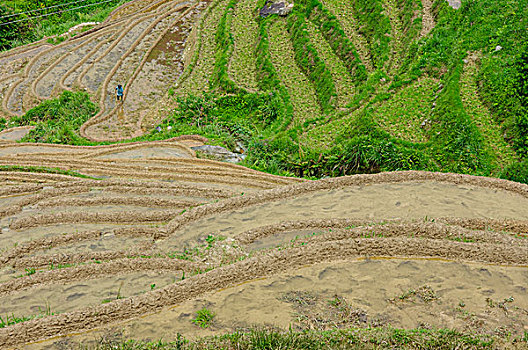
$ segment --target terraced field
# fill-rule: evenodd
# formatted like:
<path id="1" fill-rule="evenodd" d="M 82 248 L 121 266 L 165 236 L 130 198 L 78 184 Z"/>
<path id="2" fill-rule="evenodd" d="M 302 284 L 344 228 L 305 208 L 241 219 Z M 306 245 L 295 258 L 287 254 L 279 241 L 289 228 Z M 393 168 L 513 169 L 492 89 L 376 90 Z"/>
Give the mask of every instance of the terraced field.
<path id="1" fill-rule="evenodd" d="M 452 57 L 435 51 L 451 33 L 447 18 L 471 11 L 477 5 L 410 0 L 297 1 L 290 16 L 259 17 L 260 2 L 254 0 L 133 0 L 114 10 L 104 23 L 54 46 L 45 40 L 0 54 L 0 115 L 7 119 L 0 132 L 0 348 L 61 349 L 134 339 L 145 341 L 178 340 L 180 334 L 192 338 L 260 328 L 303 331 L 360 328 L 448 329 L 510 341 L 525 342 L 528 325 L 528 185 L 490 177 L 465 175 L 452 172 L 496 175 L 524 160 L 519 136 L 507 128 L 518 119 L 502 120 L 483 89 L 485 77 L 507 48 L 479 48 L 461 31 Z M 77 130 L 65 130 L 78 136 L 76 145 L 19 142 L 42 125 L 33 121 L 17 127 L 9 124 L 45 100 L 53 100 L 65 90 L 85 90 L 100 109 Z M 217 141 L 247 154 L 246 165 L 289 176 L 272 175 L 240 165 L 206 159 L 192 148 L 212 142 L 193 131 L 219 136 Z M 114 100 L 114 87 L 121 82 L 126 87 L 123 103 Z M 426 168 L 434 171 L 381 171 Z"/>
<path id="2" fill-rule="evenodd" d="M 99 104 L 100 111 L 80 129 L 81 135 L 95 141 L 115 140 L 144 134 L 142 122 L 146 114 L 153 114 L 158 111 L 152 108 L 165 94 L 169 87 L 173 85 L 183 70 L 182 58 L 184 45 L 194 22 L 209 2 L 197 2 L 140 0 L 128 3 L 115 10 L 105 22 L 84 33 L 57 45 L 51 45 L 46 42 L 39 42 L 3 54 L 0 59 L 10 65 L 2 65 L 1 89 L 3 93 L 2 103 L 3 113 L 6 117 L 23 114 L 43 100 L 55 97 L 63 90 L 83 89 L 90 93 Z M 117 106 L 114 97 L 114 87 L 121 82 L 125 87 L 125 101 Z"/>
<path id="3" fill-rule="evenodd" d="M 141 294 L 153 285 L 163 287 L 181 279 L 182 274 L 190 275 L 207 268 L 207 264 L 180 259 L 179 254 L 185 254 L 182 246 L 167 254 L 155 247 L 154 238 L 166 231 L 168 222 L 191 208 L 235 196 L 243 196 L 260 190 L 303 181 L 264 174 L 235 165 L 208 160 L 196 159 L 194 152 L 187 145 L 200 145 L 205 139 L 196 136 L 178 138 L 155 143 L 139 143 L 116 146 L 84 147 L 6 143 L 0 144 L 0 155 L 2 167 L 1 205 L 2 249 L 2 284 L 7 307 L 2 307 L 1 314 L 28 315 L 51 309 L 53 313 L 71 312 L 86 306 L 98 306 L 107 299 L 112 300 L 116 282 L 123 296 Z M 39 173 L 23 171 L 44 168 L 62 169 L 63 173 Z M 6 345 L 10 342 L 5 338 L 1 343 Z"/>
<path id="4" fill-rule="evenodd" d="M 213 334 L 256 325 L 293 326 L 304 329 L 317 320 L 316 309 L 304 308 L 288 298 L 301 295 L 311 300 L 343 298 L 359 315 L 343 323 L 414 328 L 425 322 L 434 327 L 452 327 L 485 334 L 496 327 L 507 327 L 512 334 L 521 334 L 528 324 L 526 294 L 522 290 L 527 281 L 528 186 L 501 180 L 426 172 L 405 172 L 355 176 L 307 182 L 263 174 L 228 164 L 196 159 L 183 138 L 164 142 L 93 148 L 18 146 L 15 161 L 11 144 L 3 144 L 0 162 L 29 167 L 39 158 L 42 166 L 55 166 L 92 177 L 84 179 L 65 175 L 2 171 L 2 274 L 0 280 L 1 314 L 39 316 L 0 330 L 1 343 L 13 346 L 62 334 L 77 335 L 33 344 L 30 348 L 86 344 L 118 332 L 121 338 L 174 340 L 177 332 L 195 336 Z M 205 306 L 217 314 L 212 330 L 204 330 L 192 324 L 192 314 Z M 491 308 L 488 304 L 508 299 L 508 312 Z M 410 289 L 430 293 L 431 299 L 413 295 L 399 299 Z M 332 315 L 318 321 L 331 327 Z M 308 318 L 302 322 L 294 312 L 305 312 Z M 97 327 L 96 333 L 81 332 Z M 464 308 L 456 307 L 463 300 Z"/>

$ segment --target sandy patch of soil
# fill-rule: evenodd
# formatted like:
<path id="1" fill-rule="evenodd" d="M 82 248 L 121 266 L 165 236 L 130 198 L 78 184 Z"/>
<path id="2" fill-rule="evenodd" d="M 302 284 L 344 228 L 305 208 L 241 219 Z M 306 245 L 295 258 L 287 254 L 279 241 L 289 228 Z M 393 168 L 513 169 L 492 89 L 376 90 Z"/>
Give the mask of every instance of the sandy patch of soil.
<path id="1" fill-rule="evenodd" d="M 80 307 L 90 305 L 98 305 L 102 303 L 141 294 L 151 290 L 151 284 L 162 287 L 181 279 L 181 272 L 144 271 L 128 274 L 121 274 L 117 277 L 113 276 L 66 283 L 62 282 L 54 285 L 37 286 L 11 295 L 0 296 L 0 314 L 4 315 L 13 313 L 22 315 L 37 314 L 41 311 L 45 311 L 49 307 L 53 313 L 62 313 L 72 311 Z"/>
<path id="2" fill-rule="evenodd" d="M 63 175 L 7 172 L 1 175 L 7 182 L 0 185 L 0 298 L 6 311 L 21 316 L 35 314 L 47 301 L 60 301 L 61 313 L 0 329 L 0 343 L 13 345 L 102 327 L 102 333 L 89 333 L 81 338 L 112 331 L 124 321 L 125 336 L 135 334 L 143 339 L 169 334 L 169 324 L 192 336 L 243 328 L 256 324 L 299 328 L 389 324 L 399 327 L 417 327 L 416 321 L 424 326 L 463 327 L 480 332 L 494 332 L 499 325 L 518 331 L 511 321 L 522 317 L 526 304 L 518 287 L 526 284 L 524 266 L 528 264 L 528 186 L 506 181 L 461 175 L 420 172 L 397 172 L 310 181 L 273 176 L 230 164 L 194 158 L 187 147 L 175 141 L 94 147 L 0 145 L 0 164 L 51 166 L 100 175 L 101 179 L 81 179 Z M 211 330 L 199 331 L 191 321 L 196 310 L 208 307 L 218 314 Z M 490 270 L 491 276 L 471 279 L 462 272 L 434 266 L 413 268 L 423 258 L 457 267 L 477 277 L 481 268 Z M 118 300 L 115 287 L 136 272 L 144 279 L 129 290 L 144 292 L 136 294 L 123 290 L 127 299 Z M 370 265 L 375 257 L 398 258 L 411 262 L 400 265 L 361 266 L 357 259 L 365 257 Z M 103 288 L 89 295 L 63 300 L 70 295 L 63 287 L 92 290 L 104 279 Z M 146 271 L 171 273 L 177 280 L 147 283 Z M 482 308 L 479 292 L 490 289 L 489 298 Z M 106 292 L 115 294 L 114 302 L 102 304 Z M 431 278 L 431 271 L 442 271 L 441 281 Z M 347 289 L 332 285 L 333 281 L 346 281 Z M 492 271 L 484 264 L 502 264 Z M 179 279 L 181 269 L 187 272 L 184 280 Z M 274 283 L 260 285 L 262 277 Z M 133 323 L 138 316 L 149 322 Z M 461 297 L 464 305 L 453 311 Z M 318 278 L 336 272 L 334 278 Z M 344 266 L 332 264 L 347 259 Z M 232 291 L 244 285 L 252 288 Z M 472 269 L 473 263 L 480 264 L 478 270 Z M 379 280 L 392 282 L 384 287 Z M 432 314 L 446 315 L 437 320 Z M 52 266 L 67 265 L 50 271 Z M 460 275 L 460 289 L 455 288 Z M 470 302 L 462 298 L 468 293 Z"/>
<path id="3" fill-rule="evenodd" d="M 100 158 L 107 159 L 131 159 L 154 158 L 190 158 L 190 152 L 182 152 L 181 147 L 141 147 L 133 150 L 113 153 L 100 156 Z"/>
<path id="4" fill-rule="evenodd" d="M 1 132 L 0 133 L 0 141 L 16 141 L 20 140 L 26 136 L 31 130 L 35 128 L 34 126 L 25 126 L 21 127 L 18 127 L 5 130 Z"/>
<path id="5" fill-rule="evenodd" d="M 417 219 L 441 217 L 498 218 L 528 219 L 528 199 L 519 195 L 493 189 L 481 188 L 472 186 L 430 182 L 412 182 L 408 183 L 391 183 L 355 186 L 312 192 L 287 199 L 279 199 L 266 203 L 240 207 L 200 219 L 185 226 L 164 242 L 162 246 L 169 248 L 180 244 L 201 234 L 211 233 L 229 236 L 233 236 L 247 230 L 268 224 L 291 220 L 306 220 L 314 218 L 328 219 L 335 218 L 353 218 L 374 220 L 389 219 Z"/>
<path id="6" fill-rule="evenodd" d="M 24 243 L 40 239 L 53 237 L 67 233 L 96 231 L 102 234 L 107 232 L 111 232 L 115 229 L 126 227 L 130 227 L 130 225 L 110 223 L 57 223 L 59 224 L 34 227 L 21 230 L 15 230 L 11 229 L 7 226 L 3 226 L 3 232 L 1 236 L 1 242 L 0 249 L 7 250 Z"/>
<path id="7" fill-rule="evenodd" d="M 30 347 L 34 349 L 66 343 L 89 342 L 115 332 L 124 338 L 151 340 L 175 340 L 178 332 L 191 338 L 222 333 L 255 326 L 271 326 L 287 330 L 290 326 L 296 329 L 321 329 L 333 327 L 389 325 L 402 328 L 439 327 L 486 333 L 500 332 L 502 327 L 513 333 L 521 333 L 528 324 L 528 297 L 525 286 L 528 282 L 527 268 L 449 262 L 445 261 L 394 259 L 364 259 L 353 261 L 325 263 L 288 271 L 272 277 L 251 281 L 194 299 L 165 309 L 157 313 L 89 333 L 41 343 Z M 192 323 L 197 311 L 205 307 L 217 314 L 210 328 L 203 329 Z"/>

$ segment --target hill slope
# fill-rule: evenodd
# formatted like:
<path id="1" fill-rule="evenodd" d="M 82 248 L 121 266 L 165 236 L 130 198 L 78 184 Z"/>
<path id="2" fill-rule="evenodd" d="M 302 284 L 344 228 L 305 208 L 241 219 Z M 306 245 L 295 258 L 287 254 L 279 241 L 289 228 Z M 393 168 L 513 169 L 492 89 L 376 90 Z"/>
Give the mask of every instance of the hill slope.
<path id="1" fill-rule="evenodd" d="M 204 10 L 206 3 L 155 2 L 144 0 L 124 5 L 91 33 L 54 46 L 44 43 L 24 47 L 3 54 L 1 60 L 6 63 L 0 85 L 3 114 L 12 121 L 3 127 L 25 125 L 14 116 L 23 114 L 43 100 L 55 97 L 63 90 L 84 89 L 90 93 L 100 110 L 78 130 L 81 136 L 96 142 L 117 140 L 141 136 L 164 119 L 163 130 L 171 125 L 171 132 L 158 137 L 170 137 L 188 132 L 243 141 L 248 148 L 247 164 L 263 170 L 321 177 L 385 170 L 425 169 L 500 176 L 525 182 L 526 128 L 526 99 L 524 67 L 526 63 L 526 5 L 523 0 L 497 4 L 486 2 L 467 2 L 457 10 L 444 1 L 378 0 L 370 3 L 309 0 L 298 1 L 289 17 L 259 17 L 258 12 L 264 3 L 251 0 L 214 1 Z M 112 97 L 114 85 L 125 83 L 125 103 L 116 105 Z M 167 93 L 184 98 L 176 101 Z"/>
<path id="2" fill-rule="evenodd" d="M 526 182 L 526 96 L 526 1 L 514 0 L 498 3 L 486 1 L 349 0 L 298 0 L 288 16 L 259 17 L 265 1 L 243 0 L 184 1 L 174 0 L 132 0 L 113 10 L 102 24 L 68 39 L 36 42 L 0 54 L 1 129 L 0 148 L 0 347 L 135 349 L 165 348 L 161 342 L 137 344 L 126 339 L 176 341 L 166 348 L 330 348 L 363 345 L 369 348 L 476 348 L 526 346 L 528 323 L 528 244 L 528 185 L 495 178 L 428 171 L 381 171 L 419 169 L 499 176 Z M 191 147 L 217 142 L 246 153 L 243 166 L 199 158 Z M 124 102 L 114 101 L 114 85 L 125 84 Z M 187 343 L 179 334 L 193 338 L 215 335 L 222 337 Z M 316 177 L 337 176 L 316 180 L 274 175 L 270 173 Z"/>

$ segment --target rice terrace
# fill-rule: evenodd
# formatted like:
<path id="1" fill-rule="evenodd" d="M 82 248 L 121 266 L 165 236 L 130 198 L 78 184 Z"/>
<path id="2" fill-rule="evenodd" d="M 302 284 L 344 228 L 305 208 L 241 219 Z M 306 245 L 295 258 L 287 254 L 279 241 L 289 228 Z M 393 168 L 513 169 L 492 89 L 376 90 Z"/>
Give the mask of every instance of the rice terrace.
<path id="1" fill-rule="evenodd" d="M 4 0 L 0 4 L 0 349 L 528 349 L 528 0 Z"/>

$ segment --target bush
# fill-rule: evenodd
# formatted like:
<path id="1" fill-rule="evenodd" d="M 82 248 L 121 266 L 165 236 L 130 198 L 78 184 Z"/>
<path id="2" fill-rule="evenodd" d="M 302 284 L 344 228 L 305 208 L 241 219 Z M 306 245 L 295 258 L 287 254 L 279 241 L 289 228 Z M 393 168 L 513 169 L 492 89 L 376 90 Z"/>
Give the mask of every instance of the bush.
<path id="1" fill-rule="evenodd" d="M 503 170 L 499 176 L 500 178 L 509 180 L 517 182 L 524 183 L 528 184 L 528 160 L 521 161 L 515 161 L 508 166 Z"/>

